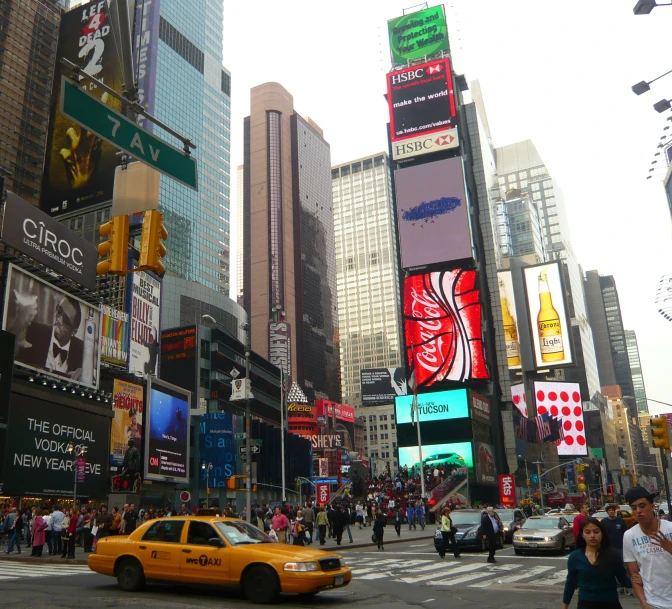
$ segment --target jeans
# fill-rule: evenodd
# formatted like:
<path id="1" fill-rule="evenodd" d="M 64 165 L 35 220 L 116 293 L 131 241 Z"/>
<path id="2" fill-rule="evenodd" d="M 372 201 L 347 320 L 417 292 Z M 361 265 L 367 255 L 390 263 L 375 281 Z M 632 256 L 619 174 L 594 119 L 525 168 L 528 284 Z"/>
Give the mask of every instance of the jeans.
<path id="1" fill-rule="evenodd" d="M 412 528 L 416 528 L 416 525 L 415 516 L 410 516 L 412 517 L 408 517 L 408 524 L 409 532 Z"/>
<path id="2" fill-rule="evenodd" d="M 417 517 L 417 521 L 419 525 L 420 524 L 422 530 L 424 530 L 426 525 L 424 515 L 422 516 Z"/>
<path id="3" fill-rule="evenodd" d="M 320 545 L 325 545 L 326 541 L 326 535 L 327 525 L 318 525 L 319 535 Z"/>
<path id="4" fill-rule="evenodd" d="M 401 526 L 401 521 L 396 520 L 394 526 L 397 536 L 400 536 Z"/>
<path id="5" fill-rule="evenodd" d="M 45 530 L 45 537 L 48 548 L 48 555 L 52 555 L 53 551 L 52 530 Z"/>
<path id="6" fill-rule="evenodd" d="M 53 553 L 57 555 L 62 553 L 63 549 L 62 542 L 62 530 L 52 530 L 52 543 Z"/>
<path id="7" fill-rule="evenodd" d="M 73 535 L 70 535 L 67 541 L 67 557 L 70 558 L 74 558 L 75 556 L 75 546 L 76 534 L 71 534 Z"/>
<path id="8" fill-rule="evenodd" d="M 382 549 L 383 547 L 384 530 L 383 532 L 377 533 L 376 534 L 377 543 L 378 549 Z"/>
<path id="9" fill-rule="evenodd" d="M 21 553 L 21 549 L 20 545 L 21 539 L 20 531 L 14 530 L 10 539 L 8 548 L 7 553 L 11 553 L 16 543 L 18 553 Z"/>
<path id="10" fill-rule="evenodd" d="M 346 524 L 345 527 L 345 531 L 346 529 L 349 538 L 349 542 L 352 543 L 353 541 L 352 535 L 351 533 L 349 524 Z"/>

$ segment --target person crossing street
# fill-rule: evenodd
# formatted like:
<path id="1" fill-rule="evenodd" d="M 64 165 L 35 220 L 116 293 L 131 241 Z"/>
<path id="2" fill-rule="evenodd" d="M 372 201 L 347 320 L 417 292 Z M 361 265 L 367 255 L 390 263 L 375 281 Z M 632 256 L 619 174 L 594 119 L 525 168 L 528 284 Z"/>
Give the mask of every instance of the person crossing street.
<path id="1" fill-rule="evenodd" d="M 482 514 L 481 521 L 480 530 L 483 540 L 487 542 L 489 553 L 487 560 L 488 563 L 496 563 L 495 556 L 497 544 L 497 534 L 503 529 L 502 522 L 492 506 L 489 506 L 486 511 Z"/>

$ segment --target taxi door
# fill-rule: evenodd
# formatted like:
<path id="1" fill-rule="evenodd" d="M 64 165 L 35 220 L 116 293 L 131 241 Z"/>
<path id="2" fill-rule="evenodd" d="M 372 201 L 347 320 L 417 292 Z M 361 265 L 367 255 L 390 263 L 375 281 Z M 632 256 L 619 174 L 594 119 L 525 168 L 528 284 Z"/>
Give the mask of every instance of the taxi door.
<path id="1" fill-rule="evenodd" d="M 180 542 L 186 521 L 177 519 L 156 520 L 146 531 L 136 544 L 137 554 L 141 561 L 147 579 L 165 579 L 174 580 L 178 579 L 180 574 L 181 546 Z"/>
<path id="2" fill-rule="evenodd" d="M 230 547 L 222 538 L 216 530 L 209 522 L 196 520 L 189 520 L 186 543 L 181 546 L 180 575 L 183 582 L 202 583 L 222 585 L 230 582 Z M 209 540 L 213 538 L 220 539 L 223 547 L 215 547 L 209 544 Z"/>

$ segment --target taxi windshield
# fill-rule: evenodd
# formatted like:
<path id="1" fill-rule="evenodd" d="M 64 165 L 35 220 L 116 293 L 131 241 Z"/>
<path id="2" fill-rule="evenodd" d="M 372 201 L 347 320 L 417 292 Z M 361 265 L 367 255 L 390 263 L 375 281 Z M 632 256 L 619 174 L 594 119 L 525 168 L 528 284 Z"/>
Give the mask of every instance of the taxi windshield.
<path id="1" fill-rule="evenodd" d="M 243 521 L 226 521 L 213 523 L 231 545 L 253 544 L 264 543 L 272 543 L 272 539 L 263 532 L 252 525 Z"/>

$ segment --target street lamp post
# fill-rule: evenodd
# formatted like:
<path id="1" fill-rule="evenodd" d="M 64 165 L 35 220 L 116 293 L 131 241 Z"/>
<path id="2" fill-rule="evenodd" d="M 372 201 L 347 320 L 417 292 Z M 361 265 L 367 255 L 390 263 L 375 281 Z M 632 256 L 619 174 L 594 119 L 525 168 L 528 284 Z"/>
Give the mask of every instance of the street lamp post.
<path id="1" fill-rule="evenodd" d="M 69 441 L 65 451 L 72 455 L 72 465 L 74 473 L 73 498 L 73 509 L 76 505 L 77 489 L 77 480 L 78 476 L 77 459 L 76 448 L 75 444 L 71 441 Z M 84 456 L 86 454 L 87 448 L 86 446 L 80 446 L 80 456 Z"/>
<path id="2" fill-rule="evenodd" d="M 522 455 L 518 455 L 518 458 L 524 460 L 526 476 L 526 485 L 528 492 L 528 501 L 531 497 L 530 487 L 529 480 L 529 475 L 528 464 L 527 460 L 522 457 Z"/>
<path id="3" fill-rule="evenodd" d="M 204 471 L 206 476 L 206 508 L 209 508 L 209 475 L 213 468 L 213 465 L 210 461 L 207 465 L 204 461 L 201 466 L 202 471 Z"/>
<path id="4" fill-rule="evenodd" d="M 638 0 L 633 10 L 634 15 L 647 15 L 651 13 L 654 8 L 661 6 L 670 6 L 670 3 L 664 4 L 660 4 L 655 0 Z"/>

